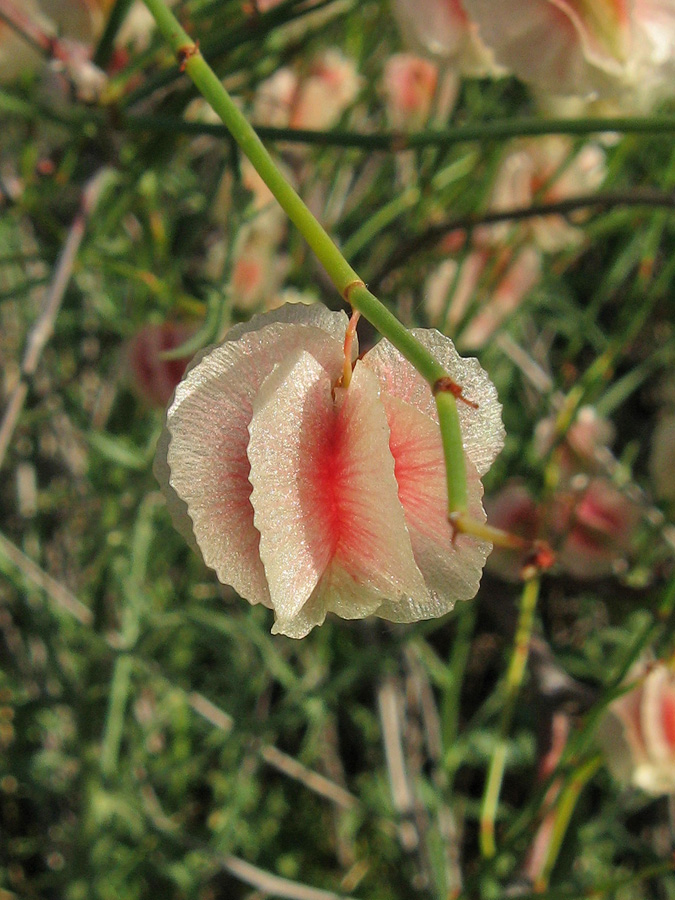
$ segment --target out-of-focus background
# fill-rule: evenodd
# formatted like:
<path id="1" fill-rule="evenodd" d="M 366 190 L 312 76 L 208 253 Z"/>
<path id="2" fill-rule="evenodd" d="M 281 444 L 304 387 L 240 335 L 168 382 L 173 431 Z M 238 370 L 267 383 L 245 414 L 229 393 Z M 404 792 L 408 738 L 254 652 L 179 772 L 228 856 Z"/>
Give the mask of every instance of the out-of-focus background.
<path id="1" fill-rule="evenodd" d="M 673 659 L 675 460 L 675 189 L 674 118 L 675 3 L 405 0 L 183 0 L 172 7 L 302 196 L 373 291 L 407 324 L 439 328 L 488 370 L 504 408 L 507 443 L 484 482 L 490 522 L 552 546 L 557 560 L 536 591 L 523 585 L 519 555 L 495 550 L 477 596 L 442 618 L 406 626 L 330 618 L 301 642 L 270 634 L 272 614 L 235 596 L 175 532 L 151 468 L 165 408 L 189 358 L 236 323 L 285 303 L 342 302 L 253 169 L 177 65 L 142 4 L 118 0 L 0 0 L 0 898 L 264 898 L 391 900 L 540 896 L 673 900 L 675 687 Z M 362 321 L 361 349 L 378 338 Z"/>

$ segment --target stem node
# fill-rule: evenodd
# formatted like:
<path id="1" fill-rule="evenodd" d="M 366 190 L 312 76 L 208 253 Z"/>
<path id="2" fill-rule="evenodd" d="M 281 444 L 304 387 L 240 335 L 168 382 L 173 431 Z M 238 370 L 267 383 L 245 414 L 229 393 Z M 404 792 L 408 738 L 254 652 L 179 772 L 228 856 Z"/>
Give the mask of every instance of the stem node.
<path id="1" fill-rule="evenodd" d="M 179 68 L 181 72 L 185 71 L 187 63 L 191 58 L 200 53 L 198 39 L 197 41 L 178 47 L 176 51 L 176 55 L 179 63 Z"/>
<path id="2" fill-rule="evenodd" d="M 543 540 L 535 540 L 523 563 L 521 574 L 522 579 L 526 581 L 538 576 L 552 567 L 555 561 L 555 553 L 547 542 Z"/>
<path id="3" fill-rule="evenodd" d="M 347 284 L 343 291 L 343 298 L 351 307 L 352 305 L 350 298 L 352 291 L 357 288 L 367 288 L 366 284 L 360 279 L 356 279 Z"/>
<path id="4" fill-rule="evenodd" d="M 453 379 L 448 376 L 442 376 L 435 381 L 432 390 L 435 397 L 438 392 L 448 392 L 471 408 L 475 409 L 479 409 L 479 404 L 474 401 L 470 400 L 464 396 L 462 386 L 456 383 Z"/>

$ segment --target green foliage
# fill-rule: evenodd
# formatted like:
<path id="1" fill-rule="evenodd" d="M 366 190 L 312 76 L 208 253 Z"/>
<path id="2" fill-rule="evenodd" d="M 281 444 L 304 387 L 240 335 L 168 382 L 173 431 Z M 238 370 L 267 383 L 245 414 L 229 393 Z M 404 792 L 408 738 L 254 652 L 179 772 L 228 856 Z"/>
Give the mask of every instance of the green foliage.
<path id="1" fill-rule="evenodd" d="M 581 246 L 544 255 L 542 280 L 479 352 L 499 391 L 509 438 L 486 483 L 488 494 L 516 475 L 545 503 L 556 475 L 555 453 L 543 456 L 535 449 L 535 425 L 564 406 L 595 405 L 618 429 L 610 477 L 622 489 L 641 494 L 636 549 L 625 563 L 594 581 L 582 581 L 555 569 L 543 579 L 534 633 L 549 649 L 552 668 L 576 680 L 566 696 L 548 695 L 533 670 L 526 675 L 506 734 L 499 727 L 521 588 L 487 572 L 476 605 L 413 627 L 331 620 L 300 643 L 270 635 L 269 611 L 250 606 L 220 584 L 174 530 L 150 468 L 163 414 L 138 395 L 130 373 L 127 343 L 148 323 L 187 319 L 207 343 L 250 314 L 232 289 L 236 242 L 256 215 L 231 141 L 178 128 L 195 93 L 156 37 L 113 76 L 101 103 L 47 102 L 39 75 L 2 90 L 3 130 L 0 136 L 0 396 L 5 410 L 20 375 L 21 359 L 91 175 L 106 166 L 113 173 L 87 223 L 60 309 L 0 471 L 0 824 L 0 898 L 198 898 L 312 897 L 241 872 L 241 860 L 270 875 L 362 900 L 528 896 L 522 869 L 555 780 L 564 790 L 594 757 L 597 719 L 641 654 L 672 655 L 673 507 L 655 505 L 649 467 L 650 438 L 672 395 L 674 294 L 673 145 L 664 135 L 628 135 L 608 144 L 604 192 L 614 198 L 579 221 Z M 282 142 L 275 145 L 331 233 L 353 250 L 352 262 L 404 323 L 428 326 L 427 275 L 449 255 L 437 242 L 420 238 L 440 223 L 479 217 L 487 210 L 498 167 L 512 143 L 496 139 L 392 152 L 345 145 L 350 132 L 375 134 L 389 127 L 378 85 L 384 61 L 402 47 L 387 4 L 329 0 L 304 31 L 305 4 L 288 0 L 267 14 L 255 14 L 239 1 L 184 0 L 178 9 L 206 55 L 249 113 L 259 84 L 284 64 L 304 70 L 315 52 L 334 44 L 353 59 L 365 82 L 354 108 L 344 113 L 336 140 L 292 151 Z M 600 767 L 583 784 L 544 896 L 672 899 L 672 803 L 620 787 Z M 448 126 L 534 115 L 533 102 L 521 84 L 467 80 Z M 288 264 L 283 286 L 313 294 L 335 309 L 340 303 L 296 233 L 288 232 L 277 249 Z M 495 816 L 497 853 L 482 857 L 479 836 L 486 773 L 501 740 L 505 748 L 504 776 Z M 566 714 L 572 731 L 566 751 L 549 776 L 536 775 L 552 710 Z M 544 374 L 544 386 L 534 384 L 514 345 Z M 664 202 L 637 205 L 629 199 L 648 189 Z M 487 269 L 480 290 L 491 296 L 497 275 Z M 460 343 L 473 309 L 450 332 Z M 512 249 L 524 240 L 515 225 L 504 240 Z M 391 690 L 397 715 L 384 711 L 383 691 Z M 391 760 L 399 742 L 404 769 Z"/>

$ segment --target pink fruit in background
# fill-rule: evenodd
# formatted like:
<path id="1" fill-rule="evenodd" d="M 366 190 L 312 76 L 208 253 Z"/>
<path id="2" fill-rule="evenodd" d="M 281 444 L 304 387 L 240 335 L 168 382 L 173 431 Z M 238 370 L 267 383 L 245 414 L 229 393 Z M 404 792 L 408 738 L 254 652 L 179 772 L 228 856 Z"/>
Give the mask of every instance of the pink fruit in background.
<path id="1" fill-rule="evenodd" d="M 554 502 L 553 521 L 554 529 L 565 535 L 559 550 L 559 562 L 570 573 L 581 578 L 601 577 L 611 573 L 615 562 L 629 552 L 634 534 L 640 515 L 639 507 L 629 499 L 606 478 L 593 478 L 581 493 L 563 492 L 557 495 Z"/>
<path id="2" fill-rule="evenodd" d="M 605 752 L 610 771 L 623 782 L 631 784 L 655 796 L 674 793 L 675 789 L 675 675 L 670 667 L 662 661 L 641 673 L 636 685 L 610 704 L 600 724 L 598 735 Z"/>
<path id="3" fill-rule="evenodd" d="M 194 326 L 173 322 L 166 322 L 158 324 L 150 324 L 143 327 L 130 341 L 127 348 L 127 358 L 130 376 L 134 389 L 150 404 L 162 407 L 167 405 L 189 362 L 190 356 L 174 359 L 163 359 L 161 355 L 163 351 L 169 351 L 181 346 L 194 332 Z"/>

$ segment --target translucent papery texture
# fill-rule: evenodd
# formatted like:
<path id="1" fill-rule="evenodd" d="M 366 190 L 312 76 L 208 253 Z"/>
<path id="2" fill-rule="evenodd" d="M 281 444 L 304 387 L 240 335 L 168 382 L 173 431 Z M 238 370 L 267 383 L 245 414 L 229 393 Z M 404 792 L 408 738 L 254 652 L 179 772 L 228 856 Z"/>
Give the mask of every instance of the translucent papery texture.
<path id="1" fill-rule="evenodd" d="M 247 600 L 274 608 L 274 632 L 299 639 L 332 612 L 346 619 L 377 615 L 399 623 L 440 616 L 476 593 L 490 544 L 463 534 L 454 541 L 447 518 L 447 484 L 441 437 L 431 388 L 386 340 L 355 364 L 349 387 L 341 387 L 346 316 L 318 306 L 288 305 L 233 328 L 224 344 L 200 353 L 177 388 L 154 466 L 176 525 L 223 582 L 232 586 Z M 480 477 L 502 446 L 503 432 L 496 392 L 476 360 L 461 360 L 449 340 L 438 333 L 419 330 L 415 333 L 480 409 L 461 408 L 470 516 L 484 522 Z"/>
<path id="2" fill-rule="evenodd" d="M 304 307 L 299 316 L 295 307 L 286 307 L 265 318 L 266 326 L 256 329 L 260 316 L 232 330 L 224 344 L 205 353 L 177 388 L 167 419 L 170 508 L 180 531 L 185 532 L 185 522 L 181 520 L 181 504 L 170 494 L 175 493 L 186 505 L 196 540 L 205 562 L 215 570 L 219 578 L 251 602 L 270 604 L 267 582 L 258 550 L 259 534 L 254 525 L 247 451 L 253 400 L 258 390 L 275 365 L 301 347 L 308 348 L 319 365 L 324 367 L 334 382 L 340 375 L 342 364 L 342 346 L 335 338 L 335 333 L 345 334 L 346 316 L 317 307 Z M 160 478 L 166 472 L 159 457 L 157 469 Z"/>
<path id="3" fill-rule="evenodd" d="M 477 592 L 483 567 L 492 545 L 465 535 L 459 535 L 454 541 L 447 515 L 447 494 L 446 475 L 440 430 L 436 421 L 412 405 L 385 393 L 382 398 L 390 431 L 389 446 L 394 462 L 399 501 L 403 509 L 415 560 L 425 580 L 427 593 L 410 599 L 406 604 L 383 603 L 377 614 L 393 621 L 406 622 L 440 616 L 452 609 L 456 601 L 473 597 Z M 481 504 L 482 486 L 474 465 L 467 459 L 467 478 L 470 516 L 478 521 L 485 521 L 485 514 Z"/>
<path id="4" fill-rule="evenodd" d="M 480 477 L 488 470 L 503 446 L 505 434 L 501 418 L 501 406 L 497 398 L 496 389 L 476 359 L 460 357 L 451 340 L 433 329 L 412 329 L 412 333 L 445 369 L 452 379 L 461 386 L 465 397 L 479 405 L 477 410 L 459 401 L 458 408 L 465 452 Z M 413 406 L 437 424 L 438 420 L 434 398 L 428 384 L 413 367 L 388 341 L 383 339 L 364 357 L 363 362 L 378 375 L 383 391 Z"/>
<path id="5" fill-rule="evenodd" d="M 281 364 L 267 379 L 255 400 L 248 453 L 251 464 L 252 500 L 256 525 L 261 535 L 260 550 L 277 619 L 273 631 L 300 638 L 330 610 L 345 618 L 360 618 L 376 611 L 385 599 L 396 606 L 425 601 L 428 592 L 414 559 L 394 476 L 394 462 L 389 449 L 389 430 L 379 394 L 378 382 L 371 372 L 358 364 L 348 390 L 337 388 L 333 397 L 331 381 L 324 369 L 305 351 Z"/>

